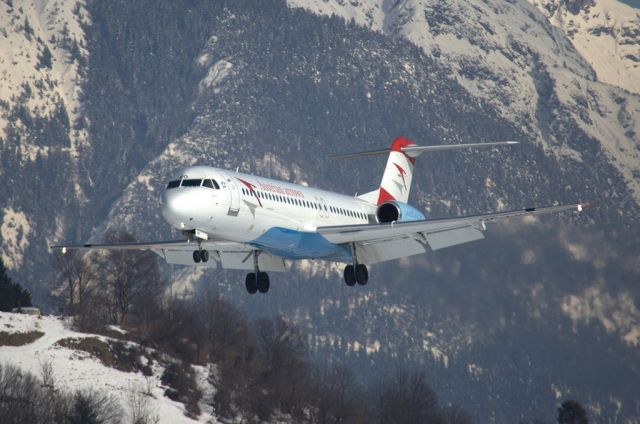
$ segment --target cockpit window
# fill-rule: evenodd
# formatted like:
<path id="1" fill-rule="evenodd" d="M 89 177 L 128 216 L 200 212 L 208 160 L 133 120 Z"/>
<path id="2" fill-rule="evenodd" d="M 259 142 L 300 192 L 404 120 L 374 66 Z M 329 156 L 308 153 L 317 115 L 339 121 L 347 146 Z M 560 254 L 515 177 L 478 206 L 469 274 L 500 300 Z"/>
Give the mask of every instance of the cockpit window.
<path id="1" fill-rule="evenodd" d="M 174 181 L 170 181 L 167 186 L 167 189 L 171 189 L 176 188 L 180 186 L 180 180 L 176 180 Z"/>
<path id="2" fill-rule="evenodd" d="M 211 188 L 213 189 L 214 187 L 212 181 L 209 179 L 204 179 L 202 185 L 204 187 Z"/>
<path id="3" fill-rule="evenodd" d="M 182 182 L 181 186 L 184 187 L 198 187 L 201 185 L 202 181 L 201 179 L 183 179 Z"/>

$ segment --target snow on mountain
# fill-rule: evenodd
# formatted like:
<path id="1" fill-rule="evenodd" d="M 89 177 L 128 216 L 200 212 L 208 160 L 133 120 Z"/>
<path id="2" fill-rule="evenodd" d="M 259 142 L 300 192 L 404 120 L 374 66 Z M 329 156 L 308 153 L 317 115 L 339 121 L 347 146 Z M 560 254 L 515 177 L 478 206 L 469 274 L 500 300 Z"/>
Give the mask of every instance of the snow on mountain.
<path id="1" fill-rule="evenodd" d="M 427 54 L 437 58 L 450 67 L 455 78 L 471 93 L 495 105 L 505 118 L 536 138 L 548 152 L 562 159 L 581 161 L 580 147 L 571 145 L 571 140 L 557 140 L 546 129 L 552 102 L 559 101 L 562 113 L 569 112 L 584 131 L 599 142 L 603 151 L 624 178 L 636 202 L 640 203 L 640 97 L 607 83 L 610 79 L 597 80 L 599 74 L 592 68 L 593 54 L 583 57 L 583 38 L 578 37 L 578 51 L 560 27 L 552 25 L 535 6 L 524 0 L 507 2 L 496 0 L 481 0 L 441 2 L 436 0 L 322 0 L 288 0 L 289 7 L 300 7 L 321 15 L 336 15 L 389 36 L 405 38 L 419 47 Z M 614 25 L 626 39 L 636 37 L 632 18 Z M 607 19 L 606 8 L 615 2 L 611 1 L 602 6 L 603 19 Z M 611 65 L 618 68 L 623 63 Z"/>
<path id="2" fill-rule="evenodd" d="M 562 29 L 572 42 L 574 46 L 595 70 L 598 80 L 623 88 L 631 92 L 640 93 L 640 2 L 636 8 L 617 0 L 605 0 L 574 2 L 567 2 L 560 0 L 529 0 L 544 14 L 548 17 L 551 24 Z"/>
<path id="3" fill-rule="evenodd" d="M 80 203 L 87 200 L 79 182 L 77 174 L 70 175 L 70 169 L 77 166 L 83 149 L 88 146 L 88 133 L 81 106 L 81 84 L 88 57 L 84 29 L 90 22 L 82 0 L 42 0 L 14 1 L 0 1 L 0 155 L 6 159 L 0 171 L 4 180 L 20 177 L 18 169 L 33 166 L 41 169 L 45 160 L 54 163 L 63 157 L 68 160 L 63 169 L 55 170 L 58 175 L 67 175 L 75 197 Z M 0 252 L 9 269 L 16 269 L 23 265 L 25 252 L 32 243 L 35 232 L 37 211 L 25 207 L 25 199 L 12 196 L 12 190 L 5 190 L 0 207 L 2 241 Z M 64 226 L 59 217 L 52 217 L 56 222 L 56 229 L 40 235 L 50 241 L 61 236 Z M 13 182 L 15 188 L 21 184 Z M 16 192 L 24 191 L 17 187 Z"/>
<path id="4" fill-rule="evenodd" d="M 90 23 L 82 0 L 34 0 L 30 1 L 3 2 L 0 6 L 0 139 L 4 139 L 7 114 L 13 109 L 24 106 L 31 117 L 49 118 L 61 105 L 72 124 L 80 115 L 80 61 L 86 59 L 85 38 L 82 26 Z M 28 137 L 24 137 L 19 144 L 23 155 L 33 160 L 36 154 L 46 155 L 50 147 L 30 144 Z M 69 135 L 73 144 L 69 147 L 73 155 L 77 155 L 77 145 L 86 141 L 86 131 L 71 128 Z"/>
<path id="5" fill-rule="evenodd" d="M 96 338 L 103 341 L 112 340 L 107 337 L 86 333 L 80 333 L 69 329 L 69 323 L 59 317 L 51 316 L 37 316 L 0 312 L 0 332 L 14 334 L 38 331 L 44 334 L 33 342 L 20 346 L 0 346 L 0 363 L 4 365 L 14 365 L 37 376 L 41 375 L 43 365 L 47 364 L 51 365 L 55 383 L 67 390 L 90 389 L 107 392 L 118 397 L 125 411 L 131 390 L 144 392 L 150 409 L 159 419 L 159 423 L 185 423 L 204 422 L 213 423 L 218 422 L 212 414 L 211 408 L 203 405 L 204 409 L 198 421 L 191 419 L 184 415 L 185 409 L 183 404 L 171 400 L 164 396 L 164 390 L 160 381 L 164 368 L 155 361 L 152 367 L 153 375 L 147 377 L 140 373 L 125 372 L 106 366 L 86 351 L 62 347 L 59 342 L 66 339 L 79 339 Z M 212 393 L 212 386 L 206 383 L 207 368 L 196 367 L 197 374 L 206 378 L 199 378 L 199 384 L 205 393 Z"/>

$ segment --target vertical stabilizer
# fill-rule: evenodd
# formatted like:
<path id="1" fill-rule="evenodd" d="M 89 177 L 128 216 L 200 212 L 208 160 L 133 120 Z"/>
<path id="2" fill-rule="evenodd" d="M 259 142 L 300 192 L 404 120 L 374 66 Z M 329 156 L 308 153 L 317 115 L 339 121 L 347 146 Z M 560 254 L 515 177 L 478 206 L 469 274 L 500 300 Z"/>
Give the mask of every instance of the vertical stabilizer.
<path id="1" fill-rule="evenodd" d="M 411 185 L 413 170 L 415 162 L 415 157 L 401 151 L 401 148 L 416 145 L 410 140 L 403 137 L 397 137 L 393 142 L 391 146 L 389 156 L 379 190 L 377 202 L 378 205 L 387 201 L 396 200 L 407 204 Z"/>

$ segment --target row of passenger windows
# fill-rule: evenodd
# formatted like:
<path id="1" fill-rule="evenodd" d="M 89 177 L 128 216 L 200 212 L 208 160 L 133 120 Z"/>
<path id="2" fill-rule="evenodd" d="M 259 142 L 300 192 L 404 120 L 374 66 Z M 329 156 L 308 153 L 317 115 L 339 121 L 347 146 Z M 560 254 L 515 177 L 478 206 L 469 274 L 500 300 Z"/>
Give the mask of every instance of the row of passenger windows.
<path id="1" fill-rule="evenodd" d="M 360 219 L 367 220 L 367 217 L 365 213 L 354 211 L 347 209 L 330 206 L 322 205 L 318 203 L 295 198 L 288 197 L 266 192 L 255 191 L 255 196 L 261 199 L 265 199 L 279 202 L 292 205 L 295 205 L 312 209 L 329 211 L 333 213 Z M 245 196 L 253 197 L 252 193 L 247 188 L 242 188 L 242 191 Z"/>
<path id="2" fill-rule="evenodd" d="M 177 188 L 178 187 L 200 187 L 200 186 L 209 188 L 214 189 L 220 189 L 220 187 L 216 180 L 210 179 L 184 179 L 180 180 L 170 181 L 167 186 L 167 189 Z"/>

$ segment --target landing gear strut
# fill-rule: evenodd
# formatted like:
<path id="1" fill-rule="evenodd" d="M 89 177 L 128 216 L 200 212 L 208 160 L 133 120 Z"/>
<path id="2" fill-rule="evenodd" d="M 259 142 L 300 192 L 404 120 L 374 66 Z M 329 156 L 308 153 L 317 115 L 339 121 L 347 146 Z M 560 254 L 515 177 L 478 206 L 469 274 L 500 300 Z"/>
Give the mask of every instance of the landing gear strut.
<path id="1" fill-rule="evenodd" d="M 254 261 L 254 272 L 248 273 L 245 279 L 245 286 L 248 293 L 254 294 L 258 291 L 261 293 L 268 293 L 270 286 L 270 282 L 268 274 L 259 270 L 258 263 L 258 251 L 253 251 Z"/>
<path id="2" fill-rule="evenodd" d="M 344 270 L 344 280 L 347 286 L 354 286 L 356 283 L 360 285 L 366 285 L 368 281 L 368 270 L 366 265 L 360 264 L 357 261 L 356 249 L 355 244 L 351 245 L 352 252 L 352 256 L 354 260 L 354 265 L 347 265 Z"/>

